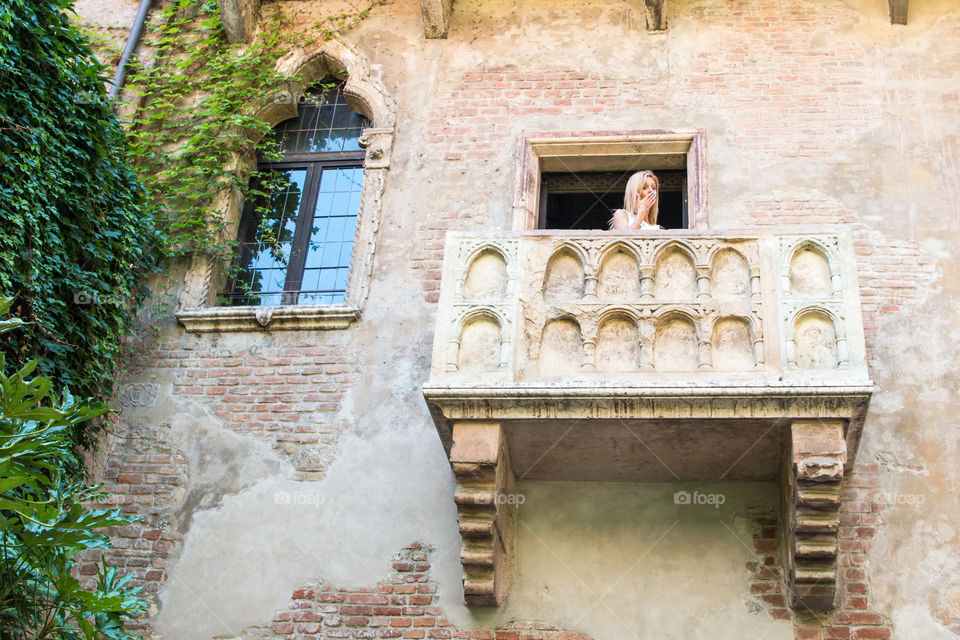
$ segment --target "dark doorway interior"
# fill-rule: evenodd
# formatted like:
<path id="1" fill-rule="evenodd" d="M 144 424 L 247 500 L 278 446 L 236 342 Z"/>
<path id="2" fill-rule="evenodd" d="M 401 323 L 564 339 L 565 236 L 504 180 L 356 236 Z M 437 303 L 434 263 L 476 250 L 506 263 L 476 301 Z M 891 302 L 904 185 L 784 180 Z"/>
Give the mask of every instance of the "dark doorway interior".
<path id="1" fill-rule="evenodd" d="M 623 206 L 624 190 L 631 173 L 615 172 L 602 172 L 582 173 L 543 173 L 541 179 L 540 229 L 608 229 L 613 211 Z M 687 228 L 686 184 L 686 170 L 655 171 L 660 181 L 660 191 L 659 224 L 668 229 Z"/>

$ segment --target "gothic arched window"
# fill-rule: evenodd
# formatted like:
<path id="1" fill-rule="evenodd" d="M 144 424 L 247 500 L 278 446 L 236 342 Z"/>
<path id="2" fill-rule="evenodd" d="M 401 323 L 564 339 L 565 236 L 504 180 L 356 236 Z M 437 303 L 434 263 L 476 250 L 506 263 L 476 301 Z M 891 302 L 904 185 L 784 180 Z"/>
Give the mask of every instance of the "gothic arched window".
<path id="1" fill-rule="evenodd" d="M 282 152 L 281 160 L 258 162 L 258 170 L 274 187 L 260 190 L 268 193 L 246 203 L 239 227 L 239 253 L 224 302 L 230 305 L 342 304 L 346 289 L 364 175 L 363 162 L 365 154 L 359 143 L 362 130 L 370 125 L 366 118 L 347 106 L 341 87 L 324 90 L 322 84 L 308 90 L 299 103 L 298 115 L 277 125 L 273 130 Z"/>

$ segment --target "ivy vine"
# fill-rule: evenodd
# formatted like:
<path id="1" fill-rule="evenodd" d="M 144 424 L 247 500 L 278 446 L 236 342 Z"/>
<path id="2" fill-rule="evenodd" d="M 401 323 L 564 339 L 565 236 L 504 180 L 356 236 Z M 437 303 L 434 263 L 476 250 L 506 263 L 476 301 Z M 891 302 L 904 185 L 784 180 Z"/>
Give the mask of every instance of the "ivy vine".
<path id="1" fill-rule="evenodd" d="M 294 80 L 275 71 L 276 62 L 284 49 L 283 18 L 274 12 L 260 38 L 251 45 L 233 45 L 227 42 L 216 3 L 202 0 L 179 0 L 162 9 L 147 45 L 153 47 L 156 65 L 136 69 L 129 80 L 140 102 L 130 127 L 130 161 L 141 175 L 150 177 L 151 204 L 163 235 L 164 256 L 170 258 L 196 251 L 222 251 L 232 244 L 222 233 L 222 202 L 236 192 L 248 195 L 251 174 L 238 169 L 238 162 L 252 151 L 268 156 L 277 152 L 269 133 L 270 125 L 257 118 L 249 106 L 263 100 L 265 91 Z"/>
<path id="2" fill-rule="evenodd" d="M 134 312 L 148 294 L 144 283 L 154 267 L 157 235 L 143 188 L 128 163 L 125 131 L 114 115 L 104 92 L 105 68 L 96 60 L 85 38 L 68 20 L 73 0 L 7 0 L 0 4 L 0 258 L 0 293 L 14 298 L 11 312 L 28 322 L 23 331 L 6 334 L 0 341 L 0 351 L 11 365 L 37 359 L 39 371 L 81 398 L 109 397 L 123 357 L 123 340 L 132 332 Z M 76 435 L 82 444 L 92 444 L 90 426 Z"/>

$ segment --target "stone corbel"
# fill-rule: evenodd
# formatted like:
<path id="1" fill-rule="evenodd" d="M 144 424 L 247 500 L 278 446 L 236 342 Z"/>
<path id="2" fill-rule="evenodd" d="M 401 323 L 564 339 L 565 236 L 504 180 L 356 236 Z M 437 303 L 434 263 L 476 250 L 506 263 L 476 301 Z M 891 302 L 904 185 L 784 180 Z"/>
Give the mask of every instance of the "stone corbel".
<path id="1" fill-rule="evenodd" d="M 358 143 L 366 150 L 364 165 L 365 170 L 380 169 L 389 169 L 394 132 L 392 128 L 368 128 L 364 129 Z"/>
<path id="2" fill-rule="evenodd" d="M 667 25 L 666 0 L 645 0 L 646 23 L 648 31 L 666 31 Z"/>
<path id="3" fill-rule="evenodd" d="M 452 10 L 452 0 L 420 0 L 425 37 L 429 39 L 446 38 L 448 33 L 450 19 L 450 15 Z"/>
<path id="4" fill-rule="evenodd" d="M 888 0 L 891 24 L 907 25 L 908 5 L 908 0 Z"/>
<path id="5" fill-rule="evenodd" d="M 839 523 L 840 491 L 847 451 L 844 433 L 844 422 L 839 420 L 800 420 L 792 422 L 784 470 L 784 527 L 786 563 L 791 608 L 815 611 L 824 611 L 834 608 L 837 589 L 837 566 Z"/>
<path id="6" fill-rule="evenodd" d="M 455 495 L 462 546 L 461 556 L 465 600 L 468 605 L 497 606 L 506 598 L 512 583 L 515 526 L 517 502 L 514 476 L 505 437 L 499 422 L 456 422 L 453 426 L 453 443 L 450 456 L 457 483 Z"/>
<path id="7" fill-rule="evenodd" d="M 229 42 L 236 43 L 248 43 L 252 41 L 260 13 L 260 0 L 217 0 L 220 9 L 222 23 Z"/>

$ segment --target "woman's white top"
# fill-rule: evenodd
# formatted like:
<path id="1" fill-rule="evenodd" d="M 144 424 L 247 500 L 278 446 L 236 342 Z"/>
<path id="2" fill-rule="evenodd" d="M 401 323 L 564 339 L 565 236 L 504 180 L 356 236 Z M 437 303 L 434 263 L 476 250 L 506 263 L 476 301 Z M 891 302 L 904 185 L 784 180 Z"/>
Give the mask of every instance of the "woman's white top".
<path id="1" fill-rule="evenodd" d="M 623 211 L 626 215 L 628 222 L 628 226 L 633 226 L 638 216 L 634 213 L 621 209 L 616 210 L 619 211 Z M 643 220 L 640 225 L 640 230 L 652 229 L 650 230 L 664 229 L 659 225 L 651 224 Z M 613 229 L 614 222 L 612 217 L 611 219 L 610 224 L 610 229 Z M 617 214 L 615 210 L 614 215 Z"/>

